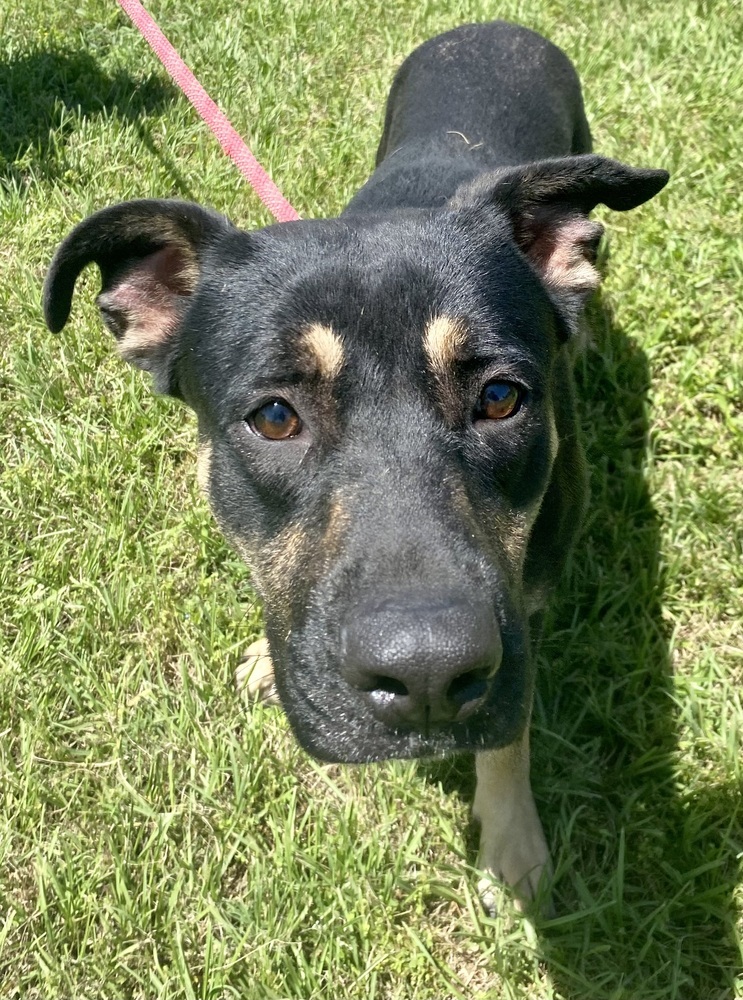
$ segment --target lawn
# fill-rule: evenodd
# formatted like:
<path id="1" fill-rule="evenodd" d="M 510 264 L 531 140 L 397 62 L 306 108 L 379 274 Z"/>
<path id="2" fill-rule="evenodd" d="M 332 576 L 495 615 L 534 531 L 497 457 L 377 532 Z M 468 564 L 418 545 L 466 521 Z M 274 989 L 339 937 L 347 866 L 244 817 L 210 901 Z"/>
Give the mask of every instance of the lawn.
<path id="1" fill-rule="evenodd" d="M 597 150 L 634 164 L 669 168 L 672 180 L 661 196 L 629 215 L 600 214 L 611 234 L 607 281 L 591 312 L 592 344 L 577 366 L 593 493 L 590 516 L 550 618 L 541 656 L 534 740 L 534 789 L 556 864 L 556 919 L 536 925 L 505 908 L 495 920 L 481 914 L 474 892 L 470 762 L 349 767 L 317 765 L 296 747 L 280 710 L 246 705 L 233 686 L 239 652 L 261 633 L 261 614 L 246 570 L 219 535 L 195 483 L 195 426 L 185 408 L 152 394 L 146 378 L 121 364 L 97 319 L 93 268 L 80 284 L 69 327 L 52 337 L 41 322 L 40 285 L 57 242 L 91 210 L 129 197 L 176 196 L 210 204 L 248 228 L 270 219 L 112 0 L 18 0 L 0 13 L 0 783 L 0 999 L 5 1000 L 159 1000 L 225 998 L 321 1000 L 726 1000 L 743 997 L 743 211 L 740 186 L 743 13 L 739 2 L 612 0 L 401 0 L 383 5 L 330 0 L 152 0 L 164 29 L 301 214 L 336 214 L 369 172 L 379 135 L 384 98 L 396 65 L 421 40 L 458 23 L 499 16 L 529 24 L 563 46 L 579 68 Z"/>

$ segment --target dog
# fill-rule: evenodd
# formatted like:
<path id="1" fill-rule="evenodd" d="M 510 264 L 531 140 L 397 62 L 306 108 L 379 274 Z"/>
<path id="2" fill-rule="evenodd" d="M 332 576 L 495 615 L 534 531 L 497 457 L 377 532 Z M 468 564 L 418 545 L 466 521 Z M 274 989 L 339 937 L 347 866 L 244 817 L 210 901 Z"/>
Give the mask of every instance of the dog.
<path id="1" fill-rule="evenodd" d="M 81 222 L 60 246 L 50 266 L 43 296 L 46 323 L 55 332 L 65 327 L 78 274 L 91 261 L 101 268 L 100 310 L 124 360 L 151 373 L 156 390 L 187 402 L 198 416 L 199 474 L 218 523 L 249 565 L 264 606 L 266 639 L 250 649 L 239 675 L 253 692 L 269 699 L 275 689 L 300 745 L 322 761 L 351 763 L 475 752 L 477 780 L 473 813 L 481 828 L 479 863 L 486 906 L 493 880 L 510 885 L 521 907 L 535 898 L 549 865 L 548 849 L 529 783 L 529 727 L 540 622 L 579 528 L 588 496 L 577 423 L 572 370 L 583 306 L 600 282 L 595 260 L 603 228 L 588 215 L 600 203 L 620 212 L 641 205 L 665 187 L 667 171 L 633 168 L 594 154 L 577 73 L 563 51 L 526 27 L 496 22 L 458 27 L 419 46 L 401 66 L 392 84 L 375 171 L 337 218 L 282 223 L 246 233 L 207 207 L 171 200 L 135 200 L 104 209 Z"/>

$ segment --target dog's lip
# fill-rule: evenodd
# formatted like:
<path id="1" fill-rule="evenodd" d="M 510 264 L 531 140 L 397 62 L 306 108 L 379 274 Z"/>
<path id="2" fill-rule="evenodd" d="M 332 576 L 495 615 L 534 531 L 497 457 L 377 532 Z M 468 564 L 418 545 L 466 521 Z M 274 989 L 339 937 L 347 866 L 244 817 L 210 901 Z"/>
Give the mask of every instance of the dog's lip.
<path id="1" fill-rule="evenodd" d="M 420 744 L 422 756 L 440 756 L 456 751 L 458 747 L 458 741 L 455 735 L 455 728 L 460 729 L 464 724 L 456 723 L 430 724 L 425 732 L 413 727 L 389 727 L 371 715 L 369 710 L 362 700 L 352 700 L 352 715 L 365 719 L 372 719 L 375 731 L 365 737 L 368 742 L 373 744 L 375 739 L 389 747 L 390 743 L 398 743 L 400 750 L 406 751 L 405 756 L 415 756 L 415 744 Z M 309 709 L 313 715 L 324 723 L 324 736 L 327 736 L 329 730 L 338 730 L 340 721 L 338 713 L 328 710 L 324 703 L 319 703 L 303 688 L 299 694 L 305 710 Z M 392 759 L 394 755 L 382 750 L 379 755 L 371 754 L 368 761 Z M 296 729 L 298 736 L 304 727 L 296 723 Z M 473 741 L 467 740 L 468 746 Z"/>

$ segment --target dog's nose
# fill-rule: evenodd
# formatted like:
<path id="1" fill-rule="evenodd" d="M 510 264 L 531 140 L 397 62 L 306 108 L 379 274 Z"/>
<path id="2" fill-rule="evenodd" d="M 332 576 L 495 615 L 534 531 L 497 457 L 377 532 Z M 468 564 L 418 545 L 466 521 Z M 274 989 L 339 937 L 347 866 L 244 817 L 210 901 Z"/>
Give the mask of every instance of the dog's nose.
<path id="1" fill-rule="evenodd" d="M 493 610 L 480 602 L 467 603 L 457 595 L 432 599 L 391 598 L 358 608 L 350 615 L 341 631 L 341 670 L 348 683 L 364 693 L 375 716 L 389 726 L 426 730 L 432 725 L 463 721 L 473 714 L 486 698 L 502 657 L 501 636 Z"/>

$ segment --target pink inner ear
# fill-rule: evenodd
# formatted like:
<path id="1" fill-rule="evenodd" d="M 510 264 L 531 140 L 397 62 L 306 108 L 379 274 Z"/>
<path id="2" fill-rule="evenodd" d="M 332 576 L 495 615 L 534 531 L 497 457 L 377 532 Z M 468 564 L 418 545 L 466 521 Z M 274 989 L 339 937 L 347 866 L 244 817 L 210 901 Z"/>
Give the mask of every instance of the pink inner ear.
<path id="1" fill-rule="evenodd" d="M 554 207 L 549 209 L 537 209 L 526 228 L 521 232 L 519 242 L 547 285 L 556 292 L 587 295 L 600 285 L 600 276 L 594 265 L 597 244 L 603 230 L 600 224 L 591 221 L 581 214 Z"/>
<path id="2" fill-rule="evenodd" d="M 170 245 L 154 252 L 133 266 L 107 290 L 98 295 L 98 304 L 117 337 L 119 350 L 124 359 L 136 364 L 138 360 L 144 360 L 173 334 L 183 315 L 186 297 L 192 293 L 196 279 L 194 261 L 185 248 Z"/>
<path id="3" fill-rule="evenodd" d="M 151 273 L 154 280 L 159 284 L 176 294 L 183 295 L 191 295 L 197 277 L 194 266 L 193 256 L 186 248 L 175 245 L 169 245 L 147 257 L 142 263 L 142 267 Z"/>

